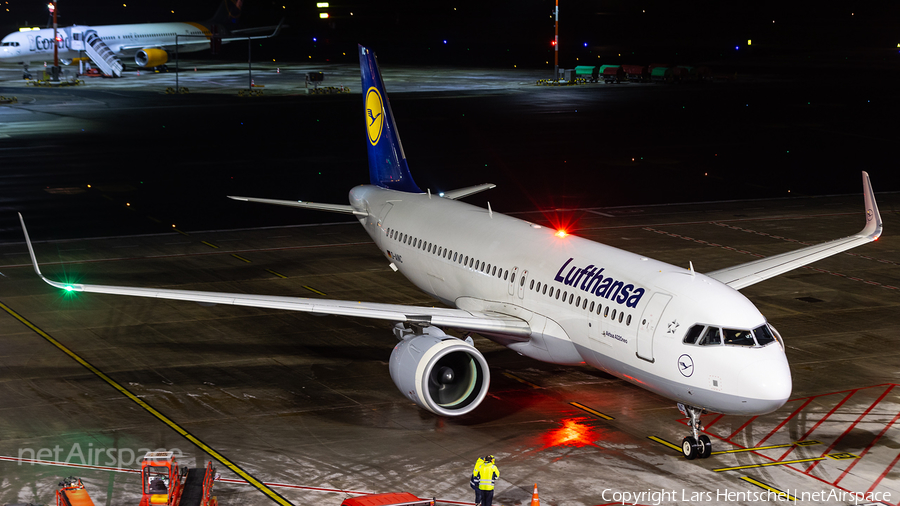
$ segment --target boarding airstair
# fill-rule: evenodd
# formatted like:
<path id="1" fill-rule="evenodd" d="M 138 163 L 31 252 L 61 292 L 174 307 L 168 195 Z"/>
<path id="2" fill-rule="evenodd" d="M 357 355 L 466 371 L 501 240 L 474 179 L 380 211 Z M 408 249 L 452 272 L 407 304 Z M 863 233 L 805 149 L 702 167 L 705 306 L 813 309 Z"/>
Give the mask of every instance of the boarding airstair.
<path id="1" fill-rule="evenodd" d="M 91 29 L 83 32 L 84 40 L 84 50 L 93 62 L 104 74 L 116 77 L 120 77 L 123 70 L 123 66 L 113 52 L 98 35 L 96 31 Z"/>

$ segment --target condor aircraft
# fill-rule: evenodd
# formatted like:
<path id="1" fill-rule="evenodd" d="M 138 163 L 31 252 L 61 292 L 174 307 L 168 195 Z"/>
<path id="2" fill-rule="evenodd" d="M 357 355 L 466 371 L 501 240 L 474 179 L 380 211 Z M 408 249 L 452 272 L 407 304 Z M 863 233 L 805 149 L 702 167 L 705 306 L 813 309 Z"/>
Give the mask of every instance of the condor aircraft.
<path id="1" fill-rule="evenodd" d="M 359 46 L 370 183 L 351 189 L 347 205 L 237 197 L 232 199 L 349 214 L 358 219 L 393 269 L 449 308 L 420 307 L 383 303 L 65 283 L 49 280 L 41 274 L 23 220 L 22 225 L 36 273 L 48 284 L 64 290 L 260 307 L 394 321 L 394 333 L 399 340 L 389 360 L 390 375 L 401 392 L 420 407 L 441 416 L 457 416 L 472 412 L 487 395 L 490 379 L 488 363 L 469 338 L 462 340 L 445 334 L 445 328 L 478 333 L 531 358 L 556 364 L 588 364 L 676 402 L 690 420 L 691 434 L 683 439 L 683 453 L 688 459 L 708 457 L 713 449 L 709 437 L 700 433 L 700 415 L 707 412 L 743 415 L 764 415 L 782 406 L 791 394 L 792 380 L 783 339 L 754 305 L 737 290 L 879 238 L 882 222 L 867 173 L 863 172 L 865 226 L 859 234 L 703 274 L 554 230 L 458 201 L 462 198 L 495 186 L 487 183 L 435 195 L 418 187 L 411 175 L 373 51 Z"/>
<path id="2" fill-rule="evenodd" d="M 214 32 L 225 43 L 237 40 L 247 40 L 249 34 L 270 30 L 274 27 L 231 29 L 240 16 L 242 0 L 224 0 L 212 19 L 204 23 L 188 22 L 174 22 L 93 26 L 75 25 L 57 30 L 58 57 L 65 63 L 87 54 L 96 65 L 109 75 L 119 75 L 124 67 L 116 61 L 119 57 L 133 59 L 137 67 L 156 67 L 165 64 L 176 50 L 176 34 L 178 52 L 185 53 L 209 49 Z M 23 63 L 26 67 L 32 62 L 52 61 L 54 53 L 54 31 L 50 28 L 10 33 L 0 41 L 0 62 Z M 272 34 L 254 38 L 267 38 L 276 36 L 281 25 L 277 26 Z"/>

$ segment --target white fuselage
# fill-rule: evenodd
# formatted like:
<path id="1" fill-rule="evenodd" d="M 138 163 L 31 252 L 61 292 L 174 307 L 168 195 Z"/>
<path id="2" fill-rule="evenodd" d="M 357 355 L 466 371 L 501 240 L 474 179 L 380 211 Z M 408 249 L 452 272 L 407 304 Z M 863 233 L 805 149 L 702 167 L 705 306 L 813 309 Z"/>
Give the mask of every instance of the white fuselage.
<path id="1" fill-rule="evenodd" d="M 61 60 L 68 60 L 84 56 L 83 47 L 80 43 L 85 39 L 74 36 L 93 29 L 107 46 L 120 58 L 132 57 L 142 49 L 162 49 L 174 51 L 177 35 L 179 52 L 189 52 L 209 49 L 210 31 L 201 24 L 186 22 L 169 22 L 165 23 L 155 23 L 91 26 L 76 25 L 57 29 L 59 40 L 58 55 Z M 52 62 L 54 57 L 54 29 L 49 28 L 37 30 L 9 33 L 0 42 L 0 61 L 13 63 Z"/>
<path id="2" fill-rule="evenodd" d="M 369 215 L 360 219 L 370 236 L 401 273 L 422 290 L 448 305 L 472 311 L 499 313 L 525 319 L 533 329 L 530 339 L 488 336 L 526 356 L 558 364 L 585 363 L 678 402 L 721 413 L 738 414 L 765 414 L 783 405 L 791 394 L 791 375 L 781 340 L 763 346 L 699 345 L 683 343 L 685 332 L 695 324 L 748 330 L 767 325 L 764 317 L 748 299 L 737 291 L 707 276 L 579 237 L 556 235 L 557 231 L 457 201 L 424 194 L 410 194 L 367 185 L 354 188 L 349 194 L 352 207 Z"/>

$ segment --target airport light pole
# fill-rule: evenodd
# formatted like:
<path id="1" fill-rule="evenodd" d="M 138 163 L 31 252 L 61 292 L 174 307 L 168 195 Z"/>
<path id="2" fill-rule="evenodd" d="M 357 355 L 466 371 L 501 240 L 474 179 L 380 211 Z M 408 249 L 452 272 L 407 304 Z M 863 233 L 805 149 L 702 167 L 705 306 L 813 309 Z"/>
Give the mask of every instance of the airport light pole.
<path id="1" fill-rule="evenodd" d="M 52 81 L 59 81 L 59 65 L 58 48 L 59 42 L 57 18 L 57 0 L 53 0 L 47 7 L 51 10 L 53 17 L 54 38 L 53 42 L 54 52 L 54 64 L 51 70 Z"/>
<path id="2" fill-rule="evenodd" d="M 555 65 L 554 76 L 554 80 L 558 79 L 559 77 L 558 50 L 559 50 L 558 33 L 559 4 L 559 0 L 556 0 L 554 12 L 555 22 L 554 54 L 554 61 Z"/>

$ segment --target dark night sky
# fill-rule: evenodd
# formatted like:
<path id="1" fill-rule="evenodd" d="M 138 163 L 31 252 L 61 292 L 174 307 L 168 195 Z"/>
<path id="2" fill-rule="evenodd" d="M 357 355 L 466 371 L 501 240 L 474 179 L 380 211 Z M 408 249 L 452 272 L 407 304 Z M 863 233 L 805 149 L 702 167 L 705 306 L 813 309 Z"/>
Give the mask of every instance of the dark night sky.
<path id="1" fill-rule="evenodd" d="M 872 62 L 898 63 L 900 3 L 832 4 L 819 2 L 719 1 L 674 2 L 657 0 L 630 2 L 619 0 L 570 2 L 564 0 L 560 8 L 561 66 L 570 67 L 598 56 L 606 63 L 616 63 L 620 53 L 640 64 L 658 60 L 676 63 L 741 60 L 751 57 L 765 61 Z M 319 20 L 314 0 L 246 1 L 242 21 L 248 25 L 270 25 L 285 15 L 289 26 L 277 43 L 268 44 L 262 57 L 277 57 L 283 60 L 340 60 L 344 51 L 353 56 L 356 42 L 376 47 L 382 60 L 400 63 L 459 64 L 540 67 L 552 59 L 552 0 L 525 0 L 514 2 L 475 2 L 441 3 L 403 0 L 385 1 L 331 1 L 331 20 Z M 172 21 L 202 21 L 210 18 L 218 6 L 217 0 L 187 2 L 170 0 L 62 0 L 60 25 Z M 49 20 L 44 0 L 3 0 L 10 12 L 0 12 L 0 31 L 9 32 L 26 23 L 43 27 Z M 753 39 L 752 54 L 735 50 L 734 45 L 745 46 L 747 39 Z"/>

